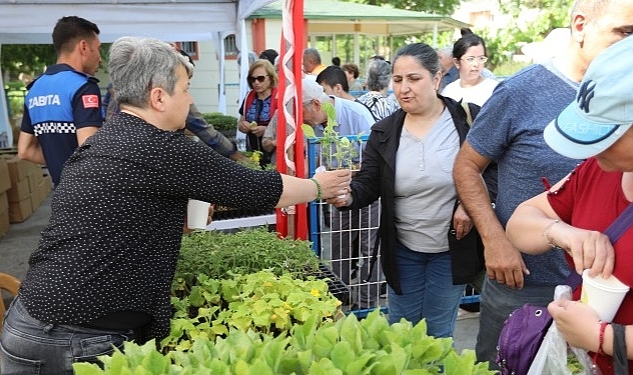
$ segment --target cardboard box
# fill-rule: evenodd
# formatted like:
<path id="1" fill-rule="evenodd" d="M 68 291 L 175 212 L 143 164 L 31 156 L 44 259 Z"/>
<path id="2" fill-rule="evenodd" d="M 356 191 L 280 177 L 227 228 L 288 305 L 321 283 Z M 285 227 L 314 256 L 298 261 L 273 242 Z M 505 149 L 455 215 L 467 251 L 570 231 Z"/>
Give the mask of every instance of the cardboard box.
<path id="1" fill-rule="evenodd" d="M 4 158 L 0 158 L 0 193 L 5 191 L 9 189 L 11 186 L 11 181 L 10 179 L 8 166 L 5 159 Z"/>
<path id="2" fill-rule="evenodd" d="M 0 237 L 4 236 L 9 230 L 10 228 L 10 222 L 8 209 L 0 212 Z"/>
<path id="3" fill-rule="evenodd" d="M 0 212 L 8 211 L 9 205 L 7 196 L 6 192 L 1 192 L 0 195 Z"/>
<path id="4" fill-rule="evenodd" d="M 25 179 L 31 170 L 31 164 L 34 164 L 20 159 L 16 156 L 5 157 L 5 160 L 7 164 L 9 171 L 10 178 L 12 185 L 16 183 Z"/>
<path id="5" fill-rule="evenodd" d="M 18 202 L 9 202 L 9 218 L 11 223 L 17 223 L 22 222 L 28 218 L 32 213 L 32 206 L 31 197 L 25 199 Z"/>
<path id="6" fill-rule="evenodd" d="M 7 195 L 9 202 L 18 202 L 27 198 L 31 196 L 29 185 L 29 180 L 26 178 L 22 180 L 12 183 L 11 189 L 7 190 Z"/>
<path id="7" fill-rule="evenodd" d="M 29 190 L 32 194 L 33 193 L 37 190 L 38 186 L 43 179 L 42 173 L 39 169 L 32 171 L 27 177 L 28 182 L 29 180 Z"/>

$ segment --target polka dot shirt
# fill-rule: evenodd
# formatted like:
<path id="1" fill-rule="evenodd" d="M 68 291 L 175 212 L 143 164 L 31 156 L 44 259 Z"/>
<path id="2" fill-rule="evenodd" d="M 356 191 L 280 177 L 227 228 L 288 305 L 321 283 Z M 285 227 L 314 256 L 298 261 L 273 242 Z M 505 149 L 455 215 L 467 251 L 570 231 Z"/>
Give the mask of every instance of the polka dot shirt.
<path id="1" fill-rule="evenodd" d="M 273 209 L 282 194 L 282 181 L 279 173 L 250 170 L 224 157 L 205 145 L 192 141 L 179 132 L 163 131 L 132 115 L 121 113 L 78 148 L 65 165 L 60 183 L 55 190 L 51 206 L 52 212 L 49 224 L 43 230 L 38 248 L 30 257 L 30 266 L 20 292 L 20 297 L 32 317 L 47 323 L 84 325 L 96 319 L 118 311 L 134 311 L 143 312 L 153 317 L 147 339 L 164 337 L 168 334 L 171 311 L 169 294 L 181 240 L 188 197 L 231 207 Z"/>

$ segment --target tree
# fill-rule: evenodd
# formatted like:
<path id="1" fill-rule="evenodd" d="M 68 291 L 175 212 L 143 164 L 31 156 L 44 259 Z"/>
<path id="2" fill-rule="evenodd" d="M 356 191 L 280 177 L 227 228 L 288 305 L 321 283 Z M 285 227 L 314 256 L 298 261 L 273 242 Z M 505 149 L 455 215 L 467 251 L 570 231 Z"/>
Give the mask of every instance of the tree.
<path id="1" fill-rule="evenodd" d="M 486 41 L 491 66 L 493 67 L 510 60 L 513 54 L 517 52 L 521 45 L 532 42 L 543 40 L 548 33 L 556 28 L 569 26 L 570 20 L 570 11 L 574 0 L 499 0 L 501 13 L 512 15 L 512 21 L 505 28 L 494 31 L 488 28 L 477 31 Z M 531 12 L 536 13 L 533 19 L 526 20 L 522 15 Z"/>
<path id="2" fill-rule="evenodd" d="M 387 4 L 395 8 L 416 11 L 421 11 L 430 14 L 448 15 L 453 14 L 455 10 L 460 4 L 462 0 L 350 0 L 353 2 L 381 6 Z"/>
<path id="3" fill-rule="evenodd" d="M 56 62 L 56 55 L 52 44 L 48 45 L 34 44 L 6 44 L 1 46 L 1 54 L 0 65 L 4 71 L 8 73 L 10 78 L 17 78 L 20 73 L 32 75 L 36 75 L 43 72 L 46 67 Z"/>
<path id="4" fill-rule="evenodd" d="M 569 26 L 569 16 L 573 0 L 498 0 L 501 13 L 512 16 L 510 23 L 502 29 L 495 29 L 489 28 L 479 29 L 473 28 L 474 32 L 484 38 L 490 58 L 489 63 L 491 69 L 510 60 L 523 44 L 542 40 L 552 29 Z M 350 1 L 374 5 L 389 5 L 399 9 L 422 11 L 426 13 L 446 15 L 453 14 L 456 8 L 460 6 L 461 1 L 457 0 L 350 0 Z M 398 43 L 394 44 L 420 42 L 431 43 L 431 35 L 418 35 L 396 38 Z M 447 32 L 438 34 L 438 46 L 450 45 L 455 42 L 453 32 Z M 526 19 L 525 14 L 535 14 L 534 18 Z"/>

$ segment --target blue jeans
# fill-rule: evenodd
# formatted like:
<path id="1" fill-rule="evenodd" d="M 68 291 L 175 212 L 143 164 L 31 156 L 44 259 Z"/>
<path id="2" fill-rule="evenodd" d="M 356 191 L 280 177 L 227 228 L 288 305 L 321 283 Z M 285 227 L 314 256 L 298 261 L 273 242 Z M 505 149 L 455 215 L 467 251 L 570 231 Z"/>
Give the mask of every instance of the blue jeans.
<path id="1" fill-rule="evenodd" d="M 396 248 L 402 295 L 397 295 L 389 286 L 388 293 L 389 323 L 393 324 L 404 318 L 416 325 L 421 319 L 426 319 L 427 329 L 427 334 L 434 337 L 452 337 L 454 329 L 460 301 L 466 285 L 453 285 L 449 252 L 435 253 L 426 253 L 413 251 L 398 242 Z"/>
<path id="2" fill-rule="evenodd" d="M 0 339 L 0 367 L 3 375 L 22 374 L 73 374 L 72 364 L 76 362 L 83 362 L 100 363 L 96 356 L 111 354 L 115 347 L 123 350 L 123 342 L 135 339 L 134 331 L 128 330 L 123 331 L 94 329 L 73 325 L 59 325 L 42 322 L 30 316 L 19 299 L 15 298 L 6 314 Z"/>
<path id="3" fill-rule="evenodd" d="M 553 300 L 554 294 L 555 286 L 526 286 L 522 289 L 512 289 L 495 281 L 491 281 L 486 275 L 480 297 L 480 308 L 479 331 L 476 344 L 476 354 L 478 362 L 489 361 L 489 368 L 492 370 L 500 370 L 495 361 L 497 350 L 498 340 L 504 323 L 510 313 L 528 303 L 538 306 L 546 306 Z"/>

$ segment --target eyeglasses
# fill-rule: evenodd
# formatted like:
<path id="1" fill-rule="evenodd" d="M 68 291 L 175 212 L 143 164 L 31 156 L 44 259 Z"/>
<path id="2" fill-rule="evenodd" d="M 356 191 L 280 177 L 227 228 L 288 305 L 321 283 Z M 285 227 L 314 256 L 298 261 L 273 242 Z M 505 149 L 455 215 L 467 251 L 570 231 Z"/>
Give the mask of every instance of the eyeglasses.
<path id="1" fill-rule="evenodd" d="M 252 84 L 253 83 L 256 81 L 260 82 L 258 83 L 263 83 L 265 80 L 267 76 L 263 75 L 259 76 L 255 76 L 257 77 L 251 76 L 248 77 L 248 82 Z"/>
<path id="2" fill-rule="evenodd" d="M 466 61 L 469 65 L 473 65 L 484 64 L 487 62 L 488 58 L 485 56 L 473 57 L 475 56 L 470 56 L 468 57 L 460 59 Z"/>

